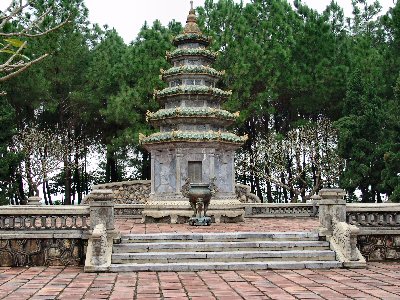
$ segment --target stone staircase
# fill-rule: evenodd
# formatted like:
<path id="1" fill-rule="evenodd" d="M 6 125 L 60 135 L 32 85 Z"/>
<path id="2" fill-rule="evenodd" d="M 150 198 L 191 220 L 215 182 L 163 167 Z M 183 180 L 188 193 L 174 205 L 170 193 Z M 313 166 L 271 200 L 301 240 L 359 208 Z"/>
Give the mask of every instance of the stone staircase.
<path id="1" fill-rule="evenodd" d="M 245 270 L 268 269 L 303 269 L 338 268 L 342 267 L 342 263 L 336 261 L 335 254 L 329 247 L 329 242 L 319 240 L 318 232 L 295 232 L 275 233 L 263 232 L 258 233 L 250 232 L 237 232 L 235 233 L 186 233 L 134 234 L 122 235 L 121 243 L 113 245 L 112 262 L 110 268 L 111 272 L 136 271 L 190 271 L 213 270 Z"/>

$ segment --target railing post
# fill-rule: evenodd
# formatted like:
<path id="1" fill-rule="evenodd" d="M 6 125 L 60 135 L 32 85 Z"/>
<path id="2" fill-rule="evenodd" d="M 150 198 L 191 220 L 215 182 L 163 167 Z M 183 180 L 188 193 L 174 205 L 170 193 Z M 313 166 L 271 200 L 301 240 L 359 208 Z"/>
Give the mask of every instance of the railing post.
<path id="1" fill-rule="evenodd" d="M 113 194 L 112 190 L 95 190 L 90 193 L 90 220 L 91 228 L 94 229 L 96 225 L 103 224 L 108 233 L 115 230 L 114 219 L 114 211 Z"/>
<path id="2" fill-rule="evenodd" d="M 320 235 L 325 236 L 326 240 L 330 242 L 330 248 L 335 251 L 337 260 L 343 263 L 343 267 L 356 268 L 364 268 L 366 264 L 365 260 L 357 248 L 357 237 L 359 230 L 356 226 L 350 225 L 346 223 L 346 204 L 344 197 L 346 194 L 344 190 L 340 189 L 323 189 L 318 193 L 321 198 L 319 202 Z"/>
<path id="3" fill-rule="evenodd" d="M 319 201 L 319 219 L 321 227 L 320 233 L 324 235 L 331 235 L 333 230 L 333 226 L 334 222 L 346 222 L 346 202 L 344 199 L 346 192 L 341 189 L 323 189 L 318 193 L 321 198 Z"/>
<path id="4" fill-rule="evenodd" d="M 88 198 L 90 209 L 90 226 L 92 230 L 88 243 L 85 265 L 85 271 L 92 272 L 107 271 L 111 263 L 112 243 L 120 240 L 120 233 L 115 229 L 114 218 L 114 202 L 113 204 L 114 195 L 112 190 L 94 190 L 89 194 Z"/>

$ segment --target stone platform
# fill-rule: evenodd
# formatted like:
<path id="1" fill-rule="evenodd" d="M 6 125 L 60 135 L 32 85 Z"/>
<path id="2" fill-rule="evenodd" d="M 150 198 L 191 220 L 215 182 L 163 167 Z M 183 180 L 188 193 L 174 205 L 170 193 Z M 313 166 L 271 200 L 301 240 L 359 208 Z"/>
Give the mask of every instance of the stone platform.
<path id="1" fill-rule="evenodd" d="M 194 213 L 189 204 L 188 200 L 183 198 L 183 200 L 177 200 L 159 201 L 149 200 L 145 205 L 142 215 L 142 223 L 161 223 L 180 224 L 187 223 L 190 217 L 192 217 Z M 244 221 L 245 210 L 244 205 L 238 199 L 234 198 L 232 199 L 212 199 L 207 212 L 207 216 L 211 217 L 212 223 L 235 223 Z"/>
<path id="2" fill-rule="evenodd" d="M 216 233 L 239 232 L 279 232 L 302 231 L 308 231 L 317 230 L 319 223 L 318 218 L 312 218 L 307 217 L 303 218 L 279 218 L 278 220 L 273 218 L 246 218 L 242 223 L 225 223 L 213 224 L 210 226 L 205 226 L 197 227 L 186 224 L 173 224 L 157 223 L 143 224 L 140 219 L 128 219 L 120 218 L 115 220 L 115 227 L 123 234 L 136 234 L 169 233 Z"/>

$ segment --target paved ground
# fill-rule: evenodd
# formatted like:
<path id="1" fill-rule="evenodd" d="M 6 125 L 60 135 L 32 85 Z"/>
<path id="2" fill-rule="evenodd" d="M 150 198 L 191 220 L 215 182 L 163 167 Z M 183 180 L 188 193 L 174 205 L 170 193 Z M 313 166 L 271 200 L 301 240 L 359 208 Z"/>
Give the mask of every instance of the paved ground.
<path id="1" fill-rule="evenodd" d="M 227 299 L 231 300 L 240 299 L 351 299 L 400 299 L 400 262 L 395 263 L 369 263 L 367 270 L 348 270 L 344 269 L 324 270 L 239 271 L 195 272 L 177 272 L 105 273 L 95 274 L 83 273 L 82 268 L 66 267 L 0 268 L 0 299 L 160 299 Z"/>
<path id="2" fill-rule="evenodd" d="M 0 268 L 0 299 L 130 299 L 226 299 L 230 300 L 241 299 L 335 299 L 400 299 L 400 261 L 391 263 L 369 263 L 367 269 L 359 270 L 336 269 L 330 270 L 301 270 L 229 271 L 179 272 L 102 273 L 98 274 L 84 273 L 82 268 L 72 267 L 60 267 Z M 123 233 L 191 232 L 280 231 L 308 231 L 318 228 L 318 220 L 314 218 L 276 219 L 249 219 L 239 224 L 214 224 L 209 227 L 194 227 L 183 224 L 176 225 L 162 224 L 140 224 L 139 220 L 118 219 L 116 223 L 119 230 Z"/>
<path id="3" fill-rule="evenodd" d="M 246 218 L 244 222 L 238 223 L 229 223 L 213 224 L 210 226 L 201 226 L 197 227 L 186 224 L 141 224 L 139 219 L 116 219 L 116 227 L 120 230 L 122 234 L 131 233 L 138 233 L 138 234 L 166 232 L 174 233 L 191 232 L 258 232 L 263 231 L 268 232 L 281 231 L 285 232 L 290 231 L 310 231 L 316 229 L 319 225 L 318 218 L 253 218 L 255 219 Z"/>

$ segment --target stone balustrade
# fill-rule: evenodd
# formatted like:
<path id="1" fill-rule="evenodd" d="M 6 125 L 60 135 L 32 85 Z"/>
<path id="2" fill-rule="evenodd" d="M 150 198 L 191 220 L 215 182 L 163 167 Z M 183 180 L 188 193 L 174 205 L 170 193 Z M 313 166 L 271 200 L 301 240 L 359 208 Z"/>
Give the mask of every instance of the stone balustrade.
<path id="1" fill-rule="evenodd" d="M 359 230 L 357 226 L 351 225 L 346 223 L 346 204 L 344 197 L 346 194 L 344 190 L 338 189 L 322 189 L 319 193 L 320 198 L 319 203 L 319 218 L 321 226 L 319 230 L 321 236 L 325 236 L 326 240 L 330 242 L 331 249 L 335 251 L 337 259 L 342 262 L 344 267 L 355 268 L 362 268 L 366 267 L 366 262 L 360 251 L 357 247 L 357 241 Z"/>
<path id="2" fill-rule="evenodd" d="M 245 211 L 245 217 L 254 218 L 288 217 L 318 217 L 318 203 L 244 203 Z M 142 212 L 145 208 L 145 204 L 115 204 L 114 208 L 115 218 L 142 218 Z"/>
<path id="3" fill-rule="evenodd" d="M 347 223 L 365 228 L 381 228 L 387 227 L 400 229 L 400 204 L 392 203 L 351 203 L 346 205 L 346 217 Z"/>
<path id="4" fill-rule="evenodd" d="M 346 207 L 346 220 L 348 224 L 356 225 L 360 230 L 358 237 L 358 247 L 365 258 L 369 261 L 377 261 L 400 260 L 400 204 L 396 203 L 349 203 Z"/>
<path id="5" fill-rule="evenodd" d="M 89 206 L 7 206 L 3 206 L 0 211 L 0 231 L 28 231 L 51 230 L 59 231 L 62 230 L 87 230 L 90 228 L 89 219 Z"/>
<path id="6" fill-rule="evenodd" d="M 245 203 L 245 217 L 316 217 L 318 214 L 318 203 Z"/>
<path id="7" fill-rule="evenodd" d="M 111 262 L 112 244 L 120 240 L 120 233 L 114 229 L 114 211 L 113 192 L 109 190 L 94 190 L 90 195 L 90 205 L 74 206 L 39 206 L 35 205 L 17 206 L 2 206 L 0 212 L 0 267 L 6 266 L 83 265 L 86 254 L 87 270 L 104 271 Z"/>
<path id="8" fill-rule="evenodd" d="M 87 245 L 87 239 L 90 229 L 90 210 L 88 206 L 27 206 L 2 206 L 0 210 L 0 266 L 68 266 L 75 266 L 82 265 L 85 255 L 85 249 Z"/>

